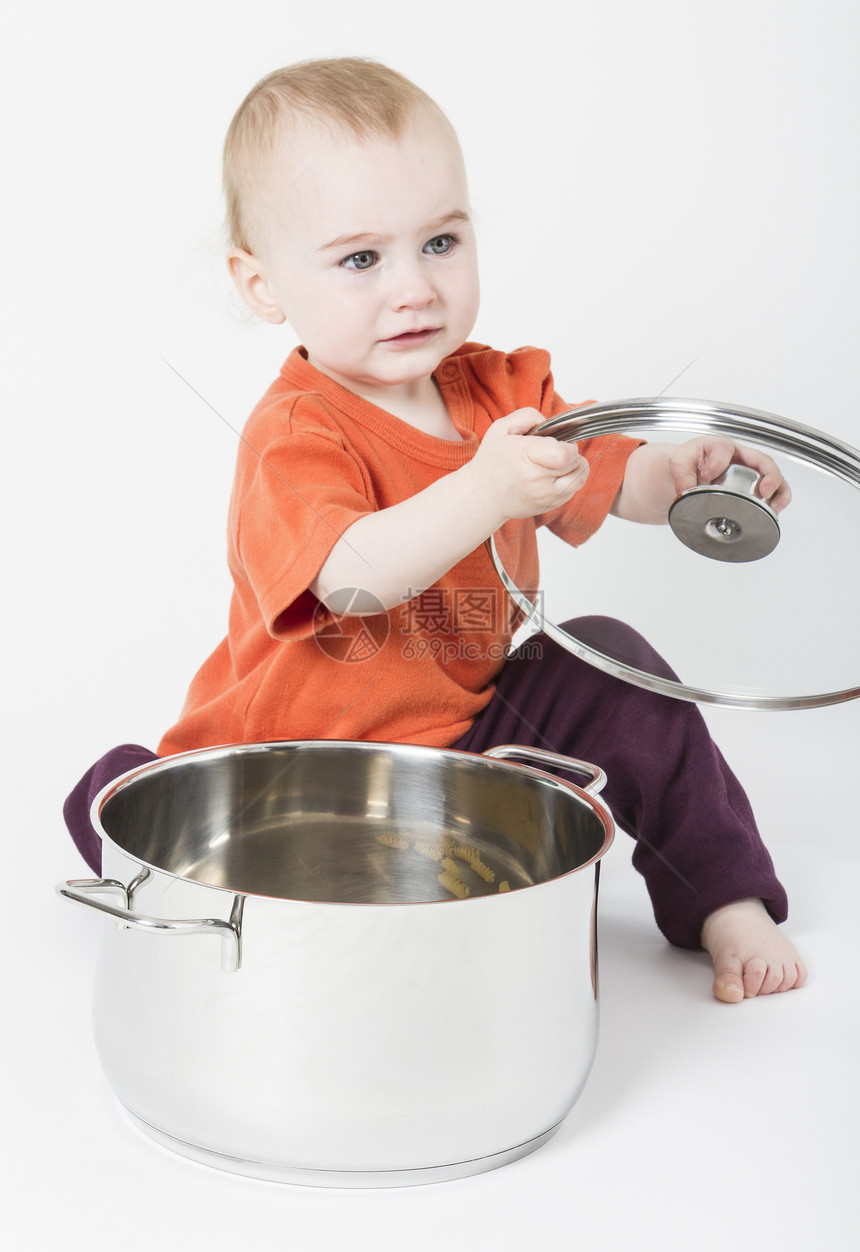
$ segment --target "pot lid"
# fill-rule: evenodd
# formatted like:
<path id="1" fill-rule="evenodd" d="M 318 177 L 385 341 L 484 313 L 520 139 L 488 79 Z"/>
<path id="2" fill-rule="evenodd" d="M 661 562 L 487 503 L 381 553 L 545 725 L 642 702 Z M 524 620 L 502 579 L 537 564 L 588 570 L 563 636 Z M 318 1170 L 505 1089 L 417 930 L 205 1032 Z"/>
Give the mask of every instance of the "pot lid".
<path id="1" fill-rule="evenodd" d="M 539 531 L 542 588 L 533 603 L 510 577 L 494 540 L 489 540 L 493 562 L 509 595 L 533 625 L 585 661 L 632 684 L 688 701 L 748 709 L 795 709 L 839 703 L 860 696 L 860 490 L 860 452 L 822 432 L 764 411 L 718 402 L 661 397 L 600 403 L 563 413 L 542 424 L 535 431 L 568 442 L 599 436 L 627 435 L 650 441 L 681 443 L 702 435 L 715 435 L 764 449 L 778 462 L 792 490 L 792 502 L 778 517 L 756 493 L 757 474 L 735 465 L 718 482 L 684 492 L 671 506 L 666 526 L 637 525 L 611 517 L 583 547 L 572 549 L 543 529 Z M 619 618 L 643 634 L 665 658 L 677 678 L 637 668 L 599 628 L 599 617 Z"/>

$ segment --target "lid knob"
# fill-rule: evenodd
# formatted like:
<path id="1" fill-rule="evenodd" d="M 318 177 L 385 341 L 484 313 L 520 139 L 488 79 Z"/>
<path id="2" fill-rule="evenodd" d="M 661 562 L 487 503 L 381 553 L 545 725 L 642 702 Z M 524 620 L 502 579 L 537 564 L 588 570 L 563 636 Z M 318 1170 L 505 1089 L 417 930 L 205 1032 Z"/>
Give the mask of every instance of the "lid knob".
<path id="1" fill-rule="evenodd" d="M 690 549 L 709 558 L 729 562 L 747 562 L 760 559 L 770 554 L 779 543 L 780 529 L 776 513 L 767 503 L 755 494 L 760 476 L 754 469 L 740 465 L 732 465 L 721 477 L 710 484 L 703 484 L 682 493 L 670 507 L 668 521 L 675 535 Z"/>

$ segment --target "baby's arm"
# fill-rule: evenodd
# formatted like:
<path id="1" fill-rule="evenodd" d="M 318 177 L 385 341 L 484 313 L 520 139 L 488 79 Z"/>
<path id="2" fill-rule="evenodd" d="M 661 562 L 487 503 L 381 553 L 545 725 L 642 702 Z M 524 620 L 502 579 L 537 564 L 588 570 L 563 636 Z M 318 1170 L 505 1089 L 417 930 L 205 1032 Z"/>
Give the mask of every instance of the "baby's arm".
<path id="1" fill-rule="evenodd" d="M 714 481 L 733 463 L 747 465 L 762 475 L 756 491 L 777 513 L 786 507 L 791 499 L 790 490 L 775 462 L 764 452 L 720 438 L 705 436 L 679 445 L 647 443 L 635 449 L 628 460 L 624 480 L 611 510 L 614 515 L 633 521 L 658 524 L 666 522 L 669 507 L 680 493 L 697 485 Z"/>
<path id="2" fill-rule="evenodd" d="M 532 517 L 564 503 L 585 483 L 589 467 L 575 445 L 527 434 L 545 418 L 535 409 L 521 409 L 493 423 L 472 460 L 401 503 L 360 518 L 338 539 L 310 590 L 336 613 L 345 611 L 336 593 L 345 588 L 359 588 L 371 593 L 371 598 L 351 597 L 350 612 L 378 612 L 379 601 L 389 610 L 432 584 L 491 535 L 508 519 Z"/>

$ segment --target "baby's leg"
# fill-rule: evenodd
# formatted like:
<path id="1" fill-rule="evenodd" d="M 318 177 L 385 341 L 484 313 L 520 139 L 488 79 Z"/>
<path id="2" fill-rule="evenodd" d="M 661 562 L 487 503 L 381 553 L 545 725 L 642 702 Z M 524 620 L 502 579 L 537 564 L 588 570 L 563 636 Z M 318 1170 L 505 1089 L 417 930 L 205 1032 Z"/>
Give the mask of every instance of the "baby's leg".
<path id="1" fill-rule="evenodd" d="M 156 754 L 144 747 L 132 744 L 125 744 L 112 749 L 98 760 L 79 781 L 65 801 L 63 812 L 70 834 L 88 866 L 97 874 L 101 874 L 101 839 L 91 823 L 90 808 L 95 798 L 101 790 L 119 776 L 129 770 L 157 759 Z"/>
<path id="2" fill-rule="evenodd" d="M 720 963 L 718 995 L 728 995 L 728 962 L 749 966 L 745 993 L 756 994 L 789 983 L 800 986 L 806 972 L 798 973 L 796 952 L 775 926 L 787 915 L 787 900 L 757 828 L 747 797 L 714 744 L 699 710 L 691 703 L 646 691 L 596 670 L 543 636 L 537 636 L 538 657 L 524 649 L 509 660 L 499 678 L 496 696 L 456 747 L 478 752 L 501 742 L 530 744 L 596 762 L 609 777 L 604 796 L 618 824 L 637 839 L 632 862 L 646 880 L 658 924 L 670 942 L 698 950 L 703 943 L 703 926 L 709 921 L 707 948 Z M 602 617 L 573 622 L 573 633 L 627 660 L 641 669 L 672 673 L 646 641 L 625 625 Z M 738 902 L 757 900 L 758 904 L 740 909 Z M 755 970 L 765 962 L 757 987 Z M 786 967 L 776 980 L 777 966 Z"/>
<path id="3" fill-rule="evenodd" d="M 753 997 L 802 987 L 807 979 L 807 972 L 793 945 L 772 920 L 760 900 L 748 899 L 729 904 L 713 912 L 706 918 L 702 928 L 701 942 L 713 960 L 715 974 L 713 988 L 715 996 L 722 1001 L 733 1003 Z"/>

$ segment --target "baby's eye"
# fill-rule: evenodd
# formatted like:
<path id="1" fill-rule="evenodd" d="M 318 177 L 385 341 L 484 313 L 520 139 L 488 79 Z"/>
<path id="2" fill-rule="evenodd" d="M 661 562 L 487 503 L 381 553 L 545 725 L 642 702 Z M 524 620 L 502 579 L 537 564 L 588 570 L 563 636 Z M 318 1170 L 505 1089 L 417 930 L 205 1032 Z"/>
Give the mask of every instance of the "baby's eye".
<path id="1" fill-rule="evenodd" d="M 449 234 L 444 234 L 433 238 L 426 243 L 423 250 L 426 253 L 437 255 L 443 255 L 451 251 L 458 241 L 455 235 Z"/>
<path id="2" fill-rule="evenodd" d="M 361 271 L 371 268 L 377 260 L 377 255 L 374 251 L 366 250 L 351 255 L 345 258 L 340 263 L 343 267 Z"/>

